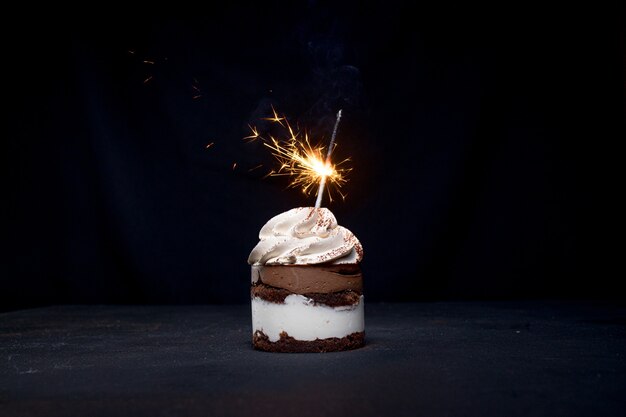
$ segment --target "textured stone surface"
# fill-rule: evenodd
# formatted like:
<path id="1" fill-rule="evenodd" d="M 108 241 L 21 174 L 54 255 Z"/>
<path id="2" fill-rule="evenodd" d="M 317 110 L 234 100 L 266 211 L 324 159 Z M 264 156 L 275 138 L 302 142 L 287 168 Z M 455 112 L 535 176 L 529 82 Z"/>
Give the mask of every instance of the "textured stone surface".
<path id="1" fill-rule="evenodd" d="M 366 305 L 367 344 L 359 350 L 320 354 L 275 354 L 252 349 L 250 306 L 69 306 L 27 310 L 0 314 L 0 416 L 196 416 L 219 415 L 232 416 L 413 415 L 544 416 L 620 415 L 626 407 L 626 308 L 588 303 L 500 303 L 439 303 Z"/>

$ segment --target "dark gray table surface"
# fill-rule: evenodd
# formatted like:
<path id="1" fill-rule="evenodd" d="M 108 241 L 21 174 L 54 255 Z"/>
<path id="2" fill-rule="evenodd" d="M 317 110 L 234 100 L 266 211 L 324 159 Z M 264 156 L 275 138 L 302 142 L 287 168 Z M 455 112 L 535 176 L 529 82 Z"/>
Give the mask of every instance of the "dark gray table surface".
<path id="1" fill-rule="evenodd" d="M 367 347 L 355 351 L 323 354 L 273 354 L 251 350 L 249 306 L 64 306 L 0 313 L 0 416 L 278 416 L 365 415 L 414 416 L 573 416 L 624 415 L 626 411 L 626 309 L 613 304 L 558 302 L 475 303 L 450 303 L 372 304 L 366 306 Z"/>

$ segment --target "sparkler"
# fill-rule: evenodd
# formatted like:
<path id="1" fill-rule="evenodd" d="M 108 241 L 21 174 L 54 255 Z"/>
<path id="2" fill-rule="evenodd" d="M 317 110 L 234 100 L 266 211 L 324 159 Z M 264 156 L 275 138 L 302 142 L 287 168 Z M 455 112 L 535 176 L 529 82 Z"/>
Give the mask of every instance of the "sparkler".
<path id="1" fill-rule="evenodd" d="M 263 145 L 270 149 L 273 155 L 279 163 L 279 169 L 268 172 L 267 176 L 287 176 L 292 177 L 289 188 L 300 188 L 305 194 L 310 195 L 317 186 L 315 207 L 320 207 L 324 192 L 329 195 L 329 201 L 333 202 L 332 191 L 336 191 L 341 197 L 345 198 L 340 189 L 347 181 L 346 175 L 353 169 L 343 166 L 350 159 L 348 158 L 336 164 L 332 163 L 331 156 L 335 146 L 335 141 L 339 122 L 341 118 L 341 109 L 337 115 L 337 119 L 326 154 L 324 146 L 311 144 L 308 134 L 295 131 L 284 116 L 280 116 L 272 107 L 273 116 L 262 119 L 280 124 L 288 133 L 289 137 L 285 140 L 279 140 L 270 134 L 268 140 L 261 136 L 256 127 L 250 126 L 251 134 L 243 140 L 253 141 L 259 139 L 263 140 Z"/>
<path id="2" fill-rule="evenodd" d="M 342 112 L 341 108 L 337 114 L 336 121 L 334 127 L 329 145 L 327 154 L 325 162 L 326 165 L 330 165 L 330 161 L 331 155 L 335 146 L 335 141 L 338 128 L 341 118 Z M 315 208 L 320 208 L 327 176 L 325 175 L 321 177 L 321 178 L 316 201 Z"/>

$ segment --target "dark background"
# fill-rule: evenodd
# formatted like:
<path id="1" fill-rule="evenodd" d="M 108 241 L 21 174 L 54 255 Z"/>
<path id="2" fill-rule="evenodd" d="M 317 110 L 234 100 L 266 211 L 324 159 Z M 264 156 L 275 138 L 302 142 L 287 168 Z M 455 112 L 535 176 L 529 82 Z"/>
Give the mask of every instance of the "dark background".
<path id="1" fill-rule="evenodd" d="M 262 178 L 273 160 L 261 144 L 242 141 L 249 122 L 267 128 L 258 118 L 268 116 L 272 105 L 319 138 L 328 139 L 336 110 L 344 108 L 337 157 L 351 156 L 354 169 L 345 188 L 347 199 L 328 204 L 340 222 L 358 236 L 365 247 L 364 269 L 368 301 L 546 298 L 624 298 L 617 288 L 624 275 L 622 241 L 618 226 L 618 196 L 623 193 L 621 143 L 624 139 L 624 16 L 619 2 L 564 6 L 522 3 L 497 7 L 418 6 L 411 12 L 411 3 L 350 4 L 334 5 L 312 1 L 279 5 L 234 6 L 184 18 L 119 18 L 98 23 L 94 16 L 80 20 L 12 19 L 3 30 L 5 126 L 1 310 L 60 303 L 212 303 L 245 302 L 249 297 L 249 269 L 246 260 L 261 226 L 272 216 L 296 206 L 312 205 L 315 199 L 286 188 L 286 178 Z"/>

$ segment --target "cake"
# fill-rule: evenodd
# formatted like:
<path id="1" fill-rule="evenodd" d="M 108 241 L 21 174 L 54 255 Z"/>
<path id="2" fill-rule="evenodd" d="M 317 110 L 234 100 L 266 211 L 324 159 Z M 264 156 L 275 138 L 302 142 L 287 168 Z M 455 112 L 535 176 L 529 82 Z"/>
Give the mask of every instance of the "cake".
<path id="1" fill-rule="evenodd" d="M 255 349 L 274 352 L 324 352 L 348 350 L 363 346 L 365 341 L 363 283 L 360 265 L 363 254 L 362 246 L 353 233 L 338 224 L 332 212 L 325 208 L 301 207 L 289 210 L 270 219 L 262 228 L 259 234 L 260 241 L 251 252 L 248 262 L 251 266 L 251 294 L 253 345 Z"/>

